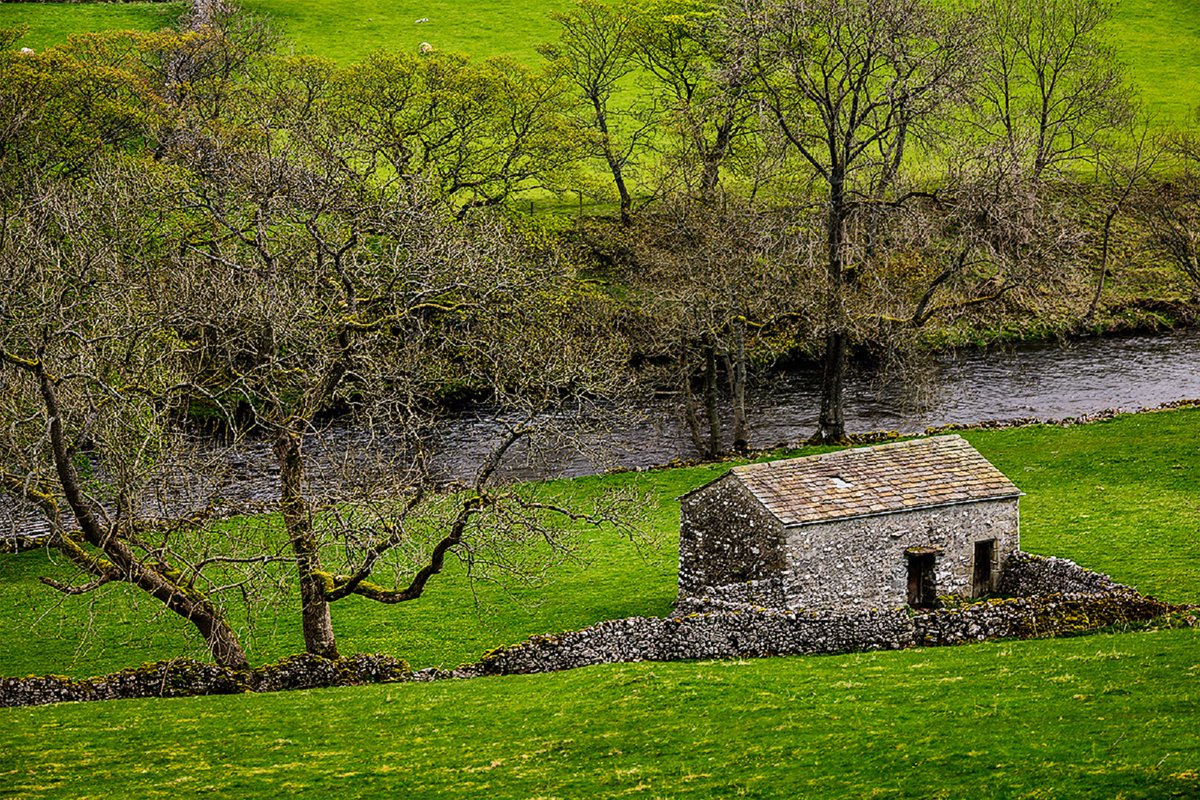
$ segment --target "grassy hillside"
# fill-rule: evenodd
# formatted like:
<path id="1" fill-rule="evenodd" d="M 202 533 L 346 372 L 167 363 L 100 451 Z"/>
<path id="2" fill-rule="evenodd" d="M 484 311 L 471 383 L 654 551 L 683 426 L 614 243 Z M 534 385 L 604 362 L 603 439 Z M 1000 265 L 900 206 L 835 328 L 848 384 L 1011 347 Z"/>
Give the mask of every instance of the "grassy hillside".
<path id="1" fill-rule="evenodd" d="M 298 3 L 293 0 L 242 0 L 245 8 L 272 18 L 295 44 L 297 51 L 315 53 L 344 62 L 355 61 L 377 49 L 415 52 L 423 41 L 440 50 L 462 52 L 478 57 L 504 55 L 531 63 L 540 60 L 534 46 L 556 38 L 557 30 L 548 13 L 569 7 L 571 0 L 534 0 L 518 3 L 508 0 L 402 0 L 387 4 L 366 0 L 337 0 L 327 3 Z"/>
<path id="2" fill-rule="evenodd" d="M 69 35 L 101 30 L 156 30 L 173 26 L 187 4 L 183 2 L 155 3 L 6 3 L 0 0 L 0 27 L 29 26 L 29 32 L 18 44 L 39 50 L 65 41 Z"/>
<path id="3" fill-rule="evenodd" d="M 260 695 L 97 703 L 0 710 L 0 793 L 24 797 L 437 797 L 456 798 L 704 797 L 1139 798 L 1196 797 L 1200 790 L 1200 739 L 1194 732 L 1200 709 L 1200 632 L 1181 630 L 844 656 L 663 664 L 611 665 L 549 675 Z"/>
<path id="4" fill-rule="evenodd" d="M 556 38 L 556 26 L 546 15 L 569 6 L 571 0 L 533 0 L 524 4 L 506 0 L 402 0 L 386 4 L 368 0 L 334 0 L 322 3 L 303 3 L 292 0 L 242 0 L 248 10 L 271 17 L 299 52 L 317 54 L 345 62 L 356 61 L 377 48 L 413 52 L 424 41 L 442 50 L 464 52 L 477 57 L 506 55 L 531 63 L 538 61 L 535 45 Z M 1191 125 L 1193 111 L 1200 102 L 1200 3 L 1195 0 L 1118 0 L 1110 34 L 1123 61 L 1127 64 L 1150 109 L 1163 126 Z M 0 26 L 27 23 L 32 29 L 25 43 L 37 49 L 64 40 L 69 33 L 112 28 L 157 29 L 178 15 L 182 4 L 144 4 L 0 3 Z"/>
<path id="5" fill-rule="evenodd" d="M 1194 125 L 1194 112 L 1200 104 L 1200 3 L 1196 0 L 1118 0 L 1110 34 L 1121 59 L 1127 66 L 1149 110 L 1160 124 L 1169 127 L 1182 127 Z"/>

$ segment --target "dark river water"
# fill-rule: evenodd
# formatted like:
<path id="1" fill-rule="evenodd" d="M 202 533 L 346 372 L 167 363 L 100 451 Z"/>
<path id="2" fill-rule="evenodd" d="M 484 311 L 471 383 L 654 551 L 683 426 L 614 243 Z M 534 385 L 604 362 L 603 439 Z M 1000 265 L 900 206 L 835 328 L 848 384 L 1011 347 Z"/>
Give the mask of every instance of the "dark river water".
<path id="1" fill-rule="evenodd" d="M 973 350 L 941 356 L 915 370 L 922 379 L 914 383 L 860 371 L 853 374 L 846 391 L 846 428 L 855 433 L 886 430 L 916 433 L 937 425 L 1019 419 L 1055 420 L 1115 409 L 1131 411 L 1200 396 L 1200 331 L 1183 331 L 1163 335 L 1135 336 L 1016 346 L 1008 349 Z M 543 440 L 542 446 L 513 449 L 499 474 L 511 479 L 583 475 L 616 467 L 641 468 L 696 457 L 676 402 L 664 398 L 608 409 L 581 426 L 574 415 L 540 420 L 563 434 Z M 819 374 L 802 371 L 762 378 L 753 387 L 747 402 L 753 448 L 801 443 L 814 431 L 819 403 Z M 502 436 L 508 420 L 480 412 L 446 420 L 434 448 L 435 469 L 445 479 L 469 481 Z M 371 460 L 371 455 L 390 447 L 386 436 L 373 438 L 337 423 L 306 444 L 311 463 L 310 476 L 319 495 L 322 482 L 344 473 L 344 463 Z M 267 443 L 246 444 L 227 454 L 223 494 L 250 501 L 268 501 L 277 496 L 277 472 Z M 0 507 L 0 523 L 13 520 Z"/>
<path id="2" fill-rule="evenodd" d="M 1004 349 L 972 350 L 941 356 L 920 367 L 918 382 L 859 371 L 853 374 L 846 391 L 846 428 L 857 433 L 886 430 L 916 433 L 937 425 L 1031 418 L 1054 420 L 1114 409 L 1133 411 L 1179 400 L 1200 398 L 1200 331 L 1182 331 L 1169 334 L 1081 340 L 1076 342 L 1021 345 Z M 521 477 L 586 474 L 615 466 L 644 467 L 696 456 L 676 402 L 647 401 L 572 437 L 576 447 L 556 446 L 531 458 L 519 453 L 509 460 L 509 474 Z M 764 378 L 754 387 L 747 401 L 752 446 L 759 448 L 801 442 L 814 432 L 819 404 L 819 374 L 813 371 Z M 453 476 L 462 477 L 482 458 L 498 434 L 498 420 L 484 416 L 462 416 L 446 425 L 440 448 L 443 467 Z"/>

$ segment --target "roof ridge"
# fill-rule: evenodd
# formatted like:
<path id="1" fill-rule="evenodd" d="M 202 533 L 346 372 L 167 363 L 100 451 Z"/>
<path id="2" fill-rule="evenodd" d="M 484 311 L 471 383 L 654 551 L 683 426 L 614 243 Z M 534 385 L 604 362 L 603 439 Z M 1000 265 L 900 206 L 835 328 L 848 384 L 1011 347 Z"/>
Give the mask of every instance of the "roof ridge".
<path id="1" fill-rule="evenodd" d="M 987 500 L 1021 496 L 1020 490 L 964 438 L 956 434 L 921 438 L 739 466 L 726 473 L 739 481 L 767 510 L 788 525 Z"/>
<path id="2" fill-rule="evenodd" d="M 872 453 L 892 449 L 898 449 L 906 447 L 938 445 L 942 443 L 961 442 L 973 451 L 978 452 L 972 445 L 959 434 L 943 434 L 943 435 L 919 437 L 880 444 L 853 446 L 827 452 L 746 464 L 734 467 L 728 471 L 736 473 L 747 470 L 800 461 L 814 461 L 834 457 L 844 457 L 861 453 Z"/>

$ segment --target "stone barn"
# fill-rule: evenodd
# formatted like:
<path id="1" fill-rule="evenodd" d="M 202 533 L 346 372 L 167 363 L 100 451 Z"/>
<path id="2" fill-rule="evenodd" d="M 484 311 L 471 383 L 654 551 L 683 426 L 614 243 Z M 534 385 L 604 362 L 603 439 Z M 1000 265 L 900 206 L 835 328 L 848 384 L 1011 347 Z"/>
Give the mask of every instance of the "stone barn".
<path id="1" fill-rule="evenodd" d="M 681 498 L 680 602 L 702 598 L 792 609 L 931 607 L 939 595 L 978 597 L 995 589 L 1007 559 L 1019 547 L 1019 489 L 964 439 L 950 435 L 738 467 Z"/>

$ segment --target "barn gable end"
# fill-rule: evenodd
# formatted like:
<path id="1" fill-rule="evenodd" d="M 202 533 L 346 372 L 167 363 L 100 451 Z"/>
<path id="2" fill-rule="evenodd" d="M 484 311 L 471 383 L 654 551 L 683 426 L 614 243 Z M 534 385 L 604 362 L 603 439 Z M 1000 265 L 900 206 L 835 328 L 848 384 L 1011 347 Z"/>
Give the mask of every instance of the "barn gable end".
<path id="1" fill-rule="evenodd" d="M 681 498 L 681 517 L 679 582 L 681 594 L 700 594 L 707 587 L 777 579 L 786 568 L 782 554 L 783 526 L 731 472 Z"/>

